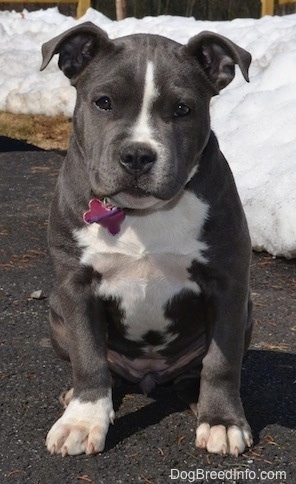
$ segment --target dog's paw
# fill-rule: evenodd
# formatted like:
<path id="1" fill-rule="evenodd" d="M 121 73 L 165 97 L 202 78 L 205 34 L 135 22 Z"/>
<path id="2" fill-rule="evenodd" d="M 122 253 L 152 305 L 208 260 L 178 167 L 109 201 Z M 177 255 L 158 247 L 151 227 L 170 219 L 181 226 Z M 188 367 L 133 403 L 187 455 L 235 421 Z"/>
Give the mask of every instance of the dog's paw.
<path id="1" fill-rule="evenodd" d="M 99 399 L 95 402 L 82 402 L 76 398 L 71 400 L 63 415 L 52 427 L 47 436 L 46 443 L 47 448 L 51 454 L 61 454 L 63 457 L 67 455 L 76 455 L 84 453 L 89 454 L 96 454 L 104 450 L 106 436 L 109 426 L 109 422 L 113 423 L 115 415 L 111 397 L 107 397 Z"/>
<path id="2" fill-rule="evenodd" d="M 243 429 L 235 425 L 229 426 L 228 428 L 223 425 L 216 425 L 211 427 L 208 423 L 201 423 L 198 427 L 196 433 L 196 447 L 206 449 L 208 452 L 218 454 L 228 454 L 237 456 L 243 452 L 246 447 L 251 447 L 253 442 L 251 433 L 249 430 Z"/>

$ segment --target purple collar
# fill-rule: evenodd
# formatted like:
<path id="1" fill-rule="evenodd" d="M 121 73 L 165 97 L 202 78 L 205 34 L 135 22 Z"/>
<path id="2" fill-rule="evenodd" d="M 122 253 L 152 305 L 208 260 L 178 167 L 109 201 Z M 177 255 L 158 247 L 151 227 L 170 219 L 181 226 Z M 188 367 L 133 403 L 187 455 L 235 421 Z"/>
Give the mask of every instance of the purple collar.
<path id="1" fill-rule="evenodd" d="M 113 236 L 119 233 L 121 224 L 125 218 L 125 214 L 121 208 L 115 207 L 111 204 L 104 200 L 102 201 L 98 199 L 92 199 L 89 203 L 89 210 L 83 214 L 83 221 L 87 224 L 97 223 L 107 229 L 108 232 Z"/>

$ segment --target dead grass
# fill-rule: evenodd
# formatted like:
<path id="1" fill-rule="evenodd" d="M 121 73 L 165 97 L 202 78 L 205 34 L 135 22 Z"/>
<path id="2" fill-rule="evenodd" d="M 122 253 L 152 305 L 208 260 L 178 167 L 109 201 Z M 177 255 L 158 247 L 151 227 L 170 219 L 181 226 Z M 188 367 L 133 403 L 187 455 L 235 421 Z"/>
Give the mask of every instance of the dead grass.
<path id="1" fill-rule="evenodd" d="M 11 138 L 24 141 L 44 149 L 55 149 L 66 150 L 67 148 L 71 130 L 71 120 L 68 119 L 62 116 L 52 117 L 48 117 L 44 115 L 31 115 L 15 114 L 0 112 L 0 135 Z"/>

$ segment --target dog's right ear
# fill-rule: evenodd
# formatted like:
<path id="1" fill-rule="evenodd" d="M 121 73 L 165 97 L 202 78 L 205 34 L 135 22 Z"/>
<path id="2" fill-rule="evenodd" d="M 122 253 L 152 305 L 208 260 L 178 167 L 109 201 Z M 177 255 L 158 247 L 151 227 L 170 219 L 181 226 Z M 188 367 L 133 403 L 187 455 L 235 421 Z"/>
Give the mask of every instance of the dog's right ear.
<path id="1" fill-rule="evenodd" d="M 112 48 L 113 44 L 106 33 L 101 29 L 91 22 L 86 22 L 72 28 L 52 39 L 42 45 L 42 51 L 43 61 L 40 70 L 45 69 L 54 55 L 60 54 L 58 63 L 59 67 L 67 77 L 71 79 L 80 73 L 101 48 Z"/>

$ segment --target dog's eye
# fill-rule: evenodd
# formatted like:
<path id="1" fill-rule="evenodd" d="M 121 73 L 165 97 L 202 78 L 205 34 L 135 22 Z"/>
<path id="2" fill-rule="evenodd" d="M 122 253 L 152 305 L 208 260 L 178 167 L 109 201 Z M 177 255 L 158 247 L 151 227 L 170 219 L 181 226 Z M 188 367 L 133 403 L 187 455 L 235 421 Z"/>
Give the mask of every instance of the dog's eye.
<path id="1" fill-rule="evenodd" d="M 102 97 L 95 101 L 95 105 L 101 110 L 109 111 L 112 110 L 112 104 L 110 98 L 106 96 L 102 96 Z"/>
<path id="2" fill-rule="evenodd" d="M 189 114 L 191 110 L 187 105 L 183 103 L 179 103 L 176 107 L 174 113 L 174 117 L 180 117 L 185 116 Z"/>

